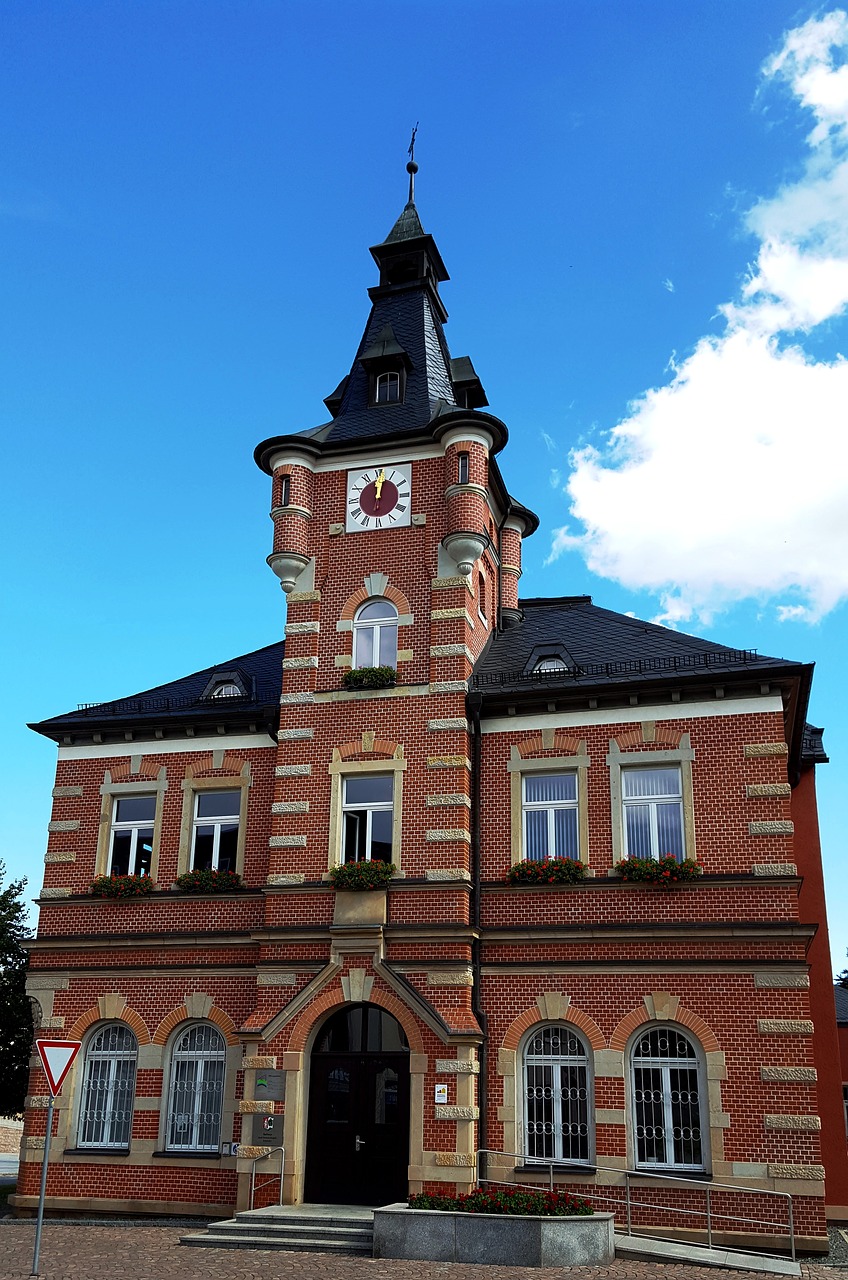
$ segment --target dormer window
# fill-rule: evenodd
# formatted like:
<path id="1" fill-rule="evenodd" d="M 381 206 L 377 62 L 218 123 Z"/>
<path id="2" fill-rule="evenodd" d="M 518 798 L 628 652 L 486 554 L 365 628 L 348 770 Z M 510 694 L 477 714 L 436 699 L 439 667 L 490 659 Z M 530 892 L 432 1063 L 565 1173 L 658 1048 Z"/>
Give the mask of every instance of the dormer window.
<path id="1" fill-rule="evenodd" d="M 374 404 L 382 404 L 400 403 L 401 398 L 401 374 L 395 370 L 378 374 L 374 381 Z"/>
<path id="2" fill-rule="evenodd" d="M 535 672 L 545 672 L 568 671 L 567 664 L 563 658 L 555 655 L 549 655 L 539 659 L 533 668 Z"/>
<path id="3" fill-rule="evenodd" d="M 233 682 L 222 682 L 215 686 L 212 691 L 210 696 L 214 698 L 221 698 L 242 697 L 242 690 Z"/>

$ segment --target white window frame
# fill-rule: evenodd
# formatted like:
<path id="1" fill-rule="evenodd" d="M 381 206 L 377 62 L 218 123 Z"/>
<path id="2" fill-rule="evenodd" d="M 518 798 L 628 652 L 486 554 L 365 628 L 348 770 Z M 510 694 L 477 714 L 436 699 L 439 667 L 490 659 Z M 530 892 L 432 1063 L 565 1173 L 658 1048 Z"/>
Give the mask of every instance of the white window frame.
<path id="1" fill-rule="evenodd" d="M 649 810 L 649 818 L 650 858 L 657 861 L 665 851 L 660 848 L 658 813 L 659 805 L 669 805 L 674 801 L 678 805 L 682 848 L 682 859 L 686 857 L 686 837 L 684 813 L 684 796 L 682 771 L 680 765 L 671 763 L 659 764 L 635 764 L 622 766 L 622 791 L 621 795 L 622 811 L 622 822 L 625 856 L 645 856 L 645 854 L 629 853 L 626 816 L 628 808 L 639 806 Z M 676 792 L 644 796 L 627 796 L 626 791 L 626 777 L 658 770 L 677 771 L 678 785 Z"/>
<path id="2" fill-rule="evenodd" d="M 568 1023 L 546 1023 L 532 1028 L 526 1039 L 521 1057 L 522 1068 L 521 1075 L 523 1110 L 523 1146 L 526 1164 L 561 1165 L 592 1167 L 595 1159 L 594 1086 L 591 1053 L 582 1036 Z M 540 1138 L 551 1137 L 553 1150 L 549 1156 L 531 1153 L 535 1134 L 531 1134 L 531 1127 L 535 1122 L 530 1119 L 530 1089 L 542 1088 L 559 1108 L 560 1121 L 553 1120 L 549 1133 L 543 1132 Z M 576 1142 L 585 1137 L 585 1153 L 578 1158 L 566 1153 L 562 1120 L 563 1084 L 563 1071 L 577 1070 L 578 1078 L 576 1104 L 577 1120 L 569 1119 L 566 1123 L 586 1129 L 582 1135 L 578 1133 Z M 534 1054 L 532 1050 L 535 1040 L 547 1031 L 558 1033 L 567 1042 L 572 1039 L 579 1048 L 577 1053 Z M 549 1087 L 530 1083 L 531 1068 L 550 1068 L 552 1079 L 558 1078 L 558 1083 Z M 571 1117 L 571 1099 L 565 1104 Z M 585 1116 L 584 1120 L 579 1119 L 581 1108 Z"/>
<path id="3" fill-rule="evenodd" d="M 395 369 L 376 374 L 374 382 L 374 405 L 381 405 L 396 404 L 401 402 L 402 394 L 401 373 Z M 389 389 L 393 388 L 397 391 L 394 396 L 388 395 L 386 399 L 381 398 L 380 392 L 382 387 Z"/>
<path id="4" fill-rule="evenodd" d="M 397 667 L 399 614 L 395 605 L 384 597 L 371 597 L 360 606 L 353 619 L 352 663 L 354 670 L 367 666 L 388 666 Z M 383 663 L 379 661 L 382 644 L 382 633 L 385 629 L 394 632 L 394 661 L 390 663 Z M 369 664 L 359 662 L 358 650 L 361 643 L 359 637 L 366 631 L 372 632 L 372 654 L 377 660 Z M 363 610 L 376 603 L 384 603 L 393 610 L 393 617 L 360 620 Z"/>
<path id="5" fill-rule="evenodd" d="M 216 789 L 196 790 L 193 803 L 193 818 L 191 835 L 190 864 L 189 870 L 194 870 L 196 833 L 199 827 L 214 827 L 213 841 L 212 871 L 219 868 L 221 827 L 235 822 L 237 829 L 237 846 L 235 862 L 238 866 L 238 851 L 241 832 L 241 818 L 242 790 L 235 788 L 222 786 Z M 212 817 L 199 816 L 198 811 L 201 797 L 207 797 L 211 794 L 231 794 L 235 799 L 235 812 L 229 815 L 220 815 Z"/>
<path id="6" fill-rule="evenodd" d="M 132 1137 L 138 1054 L 138 1041 L 131 1029 L 123 1023 L 117 1022 L 96 1027 L 89 1038 L 85 1050 L 82 1086 L 80 1090 L 76 1132 L 78 1148 L 88 1150 L 106 1149 L 111 1150 L 129 1150 Z M 115 1113 L 116 1093 L 118 1086 L 118 1063 L 132 1062 L 131 1087 L 122 1089 L 129 1113 L 127 1120 L 126 1110 L 120 1111 L 120 1121 Z M 102 1104 L 95 1111 L 102 1111 L 103 1136 L 96 1140 L 84 1137 L 84 1133 L 90 1122 L 90 1094 L 103 1094 Z M 118 1031 L 127 1045 L 123 1048 L 96 1048 L 98 1041 Z M 92 1079 L 95 1064 L 105 1064 L 106 1069 L 100 1081 Z M 124 1140 L 116 1140 L 114 1133 L 119 1124 L 127 1132 Z"/>
<path id="7" fill-rule="evenodd" d="M 678 1026 L 652 1023 L 642 1026 L 634 1035 L 629 1046 L 627 1078 L 632 1125 L 634 1162 L 637 1169 L 703 1172 L 707 1170 L 709 1131 L 709 1105 L 702 1047 L 695 1038 Z M 678 1162 L 673 1159 L 661 1161 L 640 1159 L 639 1145 L 641 1141 L 638 1106 L 641 1100 L 637 1097 L 636 1078 L 635 1074 L 638 1069 L 659 1070 L 662 1075 L 661 1101 L 663 1118 L 662 1126 L 665 1154 L 674 1153 L 674 1104 L 671 1073 L 675 1066 L 695 1072 L 697 1087 L 698 1123 L 700 1162 Z M 692 1051 L 691 1058 L 652 1057 L 636 1058 L 635 1053 L 640 1041 L 649 1035 L 671 1033 L 680 1037 Z"/>
<path id="8" fill-rule="evenodd" d="M 112 820 L 111 820 L 106 874 L 111 876 L 115 834 L 129 832 L 131 836 L 129 862 L 126 874 L 131 875 L 137 874 L 135 869 L 138 857 L 138 835 L 141 830 L 151 830 L 151 866 L 149 871 L 141 874 L 151 875 L 152 871 L 155 846 L 157 807 L 157 792 L 143 793 L 139 794 L 115 794 L 112 799 Z M 137 800 L 150 798 L 153 802 L 153 815 L 151 819 L 124 821 L 117 821 L 118 803 L 123 800 Z"/>
<path id="9" fill-rule="evenodd" d="M 220 1030 L 211 1023 L 193 1023 L 180 1027 L 172 1040 L 168 1060 L 169 1074 L 168 1103 L 165 1118 L 164 1148 L 168 1151 L 187 1152 L 216 1152 L 220 1150 L 227 1068 L 226 1042 Z M 201 1107 L 204 1085 L 212 1067 L 220 1064 L 220 1102 L 217 1118 L 205 1121 L 216 1130 L 215 1141 L 199 1142 L 199 1130 L 203 1122 Z M 179 1111 L 177 1093 L 182 1074 L 178 1069 L 179 1063 L 193 1063 L 191 1111 Z M 216 1039 L 215 1047 L 182 1052 L 180 1048 L 181 1042 L 194 1031 L 206 1032 L 210 1040 Z M 189 1115 L 188 1142 L 174 1141 L 174 1123 L 177 1115 Z"/>
<path id="10" fill-rule="evenodd" d="M 510 748 L 510 758 L 506 766 L 510 777 L 510 830 L 511 864 L 515 865 L 526 858 L 525 822 L 524 817 L 524 776 L 533 774 L 577 773 L 577 816 L 579 860 L 585 865 L 589 866 L 590 856 L 588 813 L 588 775 L 590 763 L 586 740 L 582 739 L 578 743 L 577 754 L 571 756 L 523 757 L 515 743 Z"/>
<path id="11" fill-rule="evenodd" d="M 527 829 L 527 812 L 547 812 L 547 860 L 559 857 L 570 856 L 559 852 L 556 847 L 555 812 L 559 810 L 573 810 L 576 815 L 576 839 L 578 855 L 574 860 L 579 860 L 580 842 L 579 803 L 579 780 L 577 770 L 551 769 L 543 773 L 537 771 L 522 774 L 521 782 L 522 790 L 522 841 L 525 858 L 528 857 L 529 843 Z M 529 777 L 535 777 L 570 776 L 574 778 L 575 795 L 573 800 L 556 800 L 534 801 L 527 799 L 527 782 Z"/>
<path id="12" fill-rule="evenodd" d="M 213 699 L 217 699 L 244 696 L 241 688 L 233 681 L 224 681 L 214 687 L 210 695 Z"/>
<path id="13" fill-rule="evenodd" d="M 371 855 L 373 812 L 390 812 L 394 827 L 395 781 L 395 774 L 389 770 L 384 773 L 364 775 L 359 773 L 347 774 L 342 780 L 342 802 L 341 806 L 342 828 L 341 863 L 357 860 L 347 858 L 346 839 L 347 827 L 346 818 L 348 813 L 366 813 L 366 832 L 365 836 L 366 856 L 364 860 L 368 862 L 372 860 Z M 347 803 L 347 785 L 349 781 L 358 781 L 365 777 L 388 777 L 392 783 L 392 800 L 386 801 Z"/>
<path id="14" fill-rule="evenodd" d="M 548 654 L 538 658 L 533 668 L 533 672 L 568 671 L 568 665 L 564 658 L 558 655 L 552 654 Z"/>

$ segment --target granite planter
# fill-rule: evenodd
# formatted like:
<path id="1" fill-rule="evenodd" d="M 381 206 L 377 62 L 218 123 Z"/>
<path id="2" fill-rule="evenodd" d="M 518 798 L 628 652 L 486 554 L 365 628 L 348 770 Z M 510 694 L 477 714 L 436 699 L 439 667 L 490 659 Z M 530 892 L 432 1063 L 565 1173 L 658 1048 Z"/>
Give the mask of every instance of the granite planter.
<path id="1" fill-rule="evenodd" d="M 397 1259 L 539 1267 L 600 1265 L 614 1259 L 613 1215 L 608 1213 L 572 1217 L 500 1215 L 461 1213 L 447 1211 L 410 1209 L 404 1203 L 376 1209 L 374 1213 L 374 1256 Z"/>

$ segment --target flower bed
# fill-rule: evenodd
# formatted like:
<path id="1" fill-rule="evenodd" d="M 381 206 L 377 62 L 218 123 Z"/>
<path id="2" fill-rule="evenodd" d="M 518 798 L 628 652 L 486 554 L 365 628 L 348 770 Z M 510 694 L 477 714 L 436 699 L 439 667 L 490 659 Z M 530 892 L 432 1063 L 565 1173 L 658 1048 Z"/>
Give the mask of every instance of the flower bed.
<path id="1" fill-rule="evenodd" d="M 155 886 L 150 876 L 142 875 L 118 875 L 108 876 L 104 875 L 95 878 L 91 885 L 90 893 L 97 897 L 116 899 L 124 899 L 145 897 L 151 894 Z"/>
<path id="2" fill-rule="evenodd" d="M 593 1209 L 586 1198 L 567 1191 L 548 1191 L 543 1189 L 503 1186 L 479 1187 L 469 1193 L 457 1196 L 422 1193 L 409 1197 L 409 1208 L 469 1213 L 504 1214 L 527 1216 L 588 1216 L 593 1214 Z"/>
<path id="3" fill-rule="evenodd" d="M 635 882 L 652 884 L 664 888 L 669 888 L 678 883 L 692 883 L 702 874 L 702 868 L 697 862 L 687 859 L 679 862 L 672 854 L 666 854 L 658 859 L 646 858 L 626 858 L 617 864 L 616 871 L 624 882 Z"/>
<path id="4" fill-rule="evenodd" d="M 232 891 L 242 887 L 241 877 L 236 872 L 208 869 L 199 869 L 178 876 L 175 882 L 177 888 L 183 891 L 196 894 L 209 893 L 223 893 Z"/>
<path id="5" fill-rule="evenodd" d="M 555 858 L 542 861 L 534 860 L 523 860 L 510 867 L 505 880 L 511 884 L 549 884 L 574 883 L 584 880 L 587 868 L 581 861 L 565 858 Z"/>
<path id="6" fill-rule="evenodd" d="M 330 873 L 331 882 L 337 890 L 365 891 L 366 890 L 385 889 L 396 870 L 395 864 L 375 860 L 346 863 L 333 867 Z"/>

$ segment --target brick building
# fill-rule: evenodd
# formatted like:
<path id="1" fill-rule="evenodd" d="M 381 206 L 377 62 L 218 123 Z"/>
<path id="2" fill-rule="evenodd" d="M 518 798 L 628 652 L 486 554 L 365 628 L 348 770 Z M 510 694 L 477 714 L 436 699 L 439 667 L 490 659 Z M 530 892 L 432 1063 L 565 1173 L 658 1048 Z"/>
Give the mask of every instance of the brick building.
<path id="1" fill-rule="evenodd" d="M 805 724 L 812 668 L 710 643 L 603 609 L 586 597 L 518 600 L 522 540 L 536 530 L 536 516 L 509 494 L 497 460 L 508 440 L 469 358 L 449 356 L 440 287 L 448 272 L 411 199 L 387 238 L 371 250 L 379 272 L 368 321 L 349 374 L 327 399 L 328 423 L 261 443 L 255 458 L 270 479 L 274 542 L 268 561 L 287 595 L 286 639 L 130 698 L 79 710 L 32 726 L 59 745 L 38 935 L 32 945 L 30 987 L 44 1029 L 83 1043 L 56 1116 L 47 1204 L 56 1209 L 227 1214 L 247 1203 L 253 1158 L 284 1145 L 286 1200 L 381 1203 L 422 1188 L 469 1188 L 482 1149 L 490 1176 L 571 1185 L 616 1203 L 626 1168 L 644 1172 L 644 1203 L 692 1203 L 688 1191 L 646 1176 L 664 1174 L 792 1193 L 798 1233 L 814 1248 L 824 1237 L 825 1207 L 848 1215 L 845 1148 L 822 1140 L 842 1122 L 820 862 L 813 786 L 822 733 Z M 34 1064 L 16 1208 L 34 1207 L 44 1130 L 45 1084 Z M 698 859 L 703 875 L 667 888 L 621 880 L 624 857 Z M 345 893 L 329 881 L 336 865 L 373 860 L 396 865 L 388 889 Z M 589 870 L 575 883 L 508 883 L 511 865 L 579 859 Z M 145 873 L 154 892 L 115 901 L 91 894 L 94 876 Z M 226 892 L 189 892 L 177 880 L 197 868 L 236 872 L 242 883 Z M 348 687 L 377 668 L 393 669 L 385 687 Z M 735 1212 L 756 1210 L 755 1196 L 735 1195 Z M 664 1211 L 645 1207 L 642 1220 L 660 1222 Z"/>

